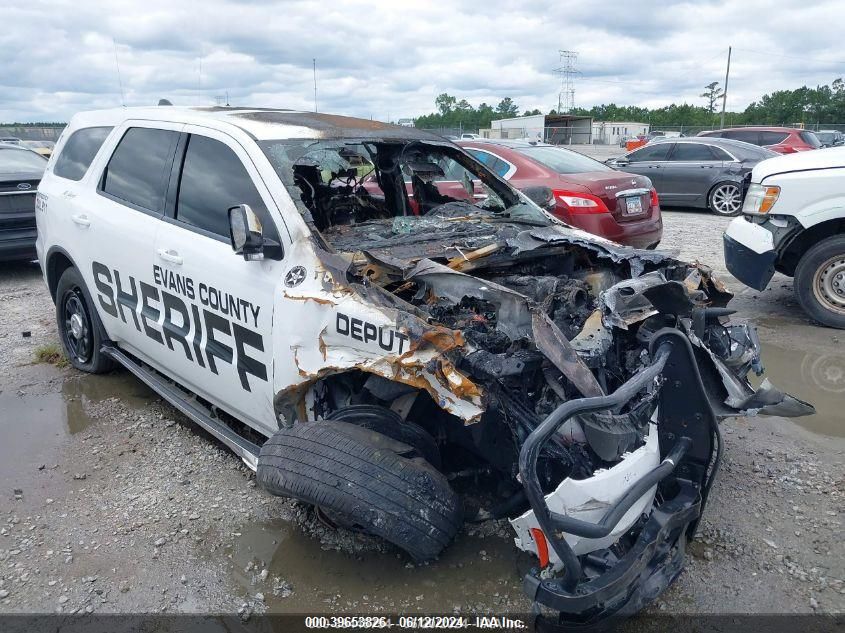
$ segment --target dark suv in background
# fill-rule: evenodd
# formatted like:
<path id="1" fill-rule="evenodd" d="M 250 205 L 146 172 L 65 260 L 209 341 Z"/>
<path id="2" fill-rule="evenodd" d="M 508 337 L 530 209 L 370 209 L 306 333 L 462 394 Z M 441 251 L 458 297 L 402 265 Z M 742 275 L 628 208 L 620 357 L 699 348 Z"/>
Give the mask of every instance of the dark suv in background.
<path id="1" fill-rule="evenodd" d="M 47 160 L 38 154 L 22 146 L 0 143 L 0 261 L 35 259 L 36 255 L 35 245 L 36 237 L 35 201 L 37 188 L 47 164 Z"/>
<path id="2" fill-rule="evenodd" d="M 741 141 L 764 147 L 771 150 L 782 154 L 786 154 L 817 149 L 821 147 L 821 143 L 814 133 L 810 131 L 783 127 L 745 127 L 699 132 L 698 137 L 715 137 Z"/>

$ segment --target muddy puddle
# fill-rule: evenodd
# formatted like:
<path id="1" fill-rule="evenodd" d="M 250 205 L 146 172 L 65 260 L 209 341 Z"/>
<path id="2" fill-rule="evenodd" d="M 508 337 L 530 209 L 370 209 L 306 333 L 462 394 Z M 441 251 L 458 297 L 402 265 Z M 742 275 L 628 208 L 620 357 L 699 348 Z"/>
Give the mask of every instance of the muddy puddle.
<path id="1" fill-rule="evenodd" d="M 462 533 L 437 561 L 421 566 L 410 566 L 408 557 L 400 554 L 368 552 L 358 556 L 323 548 L 319 540 L 306 535 L 295 525 L 280 520 L 245 524 L 230 553 L 233 579 L 248 595 L 263 590 L 268 608 L 271 612 L 290 613 L 344 611 L 390 611 L 448 612 L 455 608 L 489 610 L 493 608 L 525 610 L 529 605 L 521 589 L 522 576 L 532 565 L 532 558 L 516 549 L 510 537 L 477 537 Z M 252 581 L 264 564 L 269 573 L 267 584 L 260 589 Z M 245 571 L 251 563 L 258 563 L 258 568 Z M 277 577 L 284 583 L 273 582 Z"/>
<path id="2" fill-rule="evenodd" d="M 67 438 L 90 427 L 94 422 L 85 412 L 86 402 L 116 397 L 132 407 L 142 408 L 154 397 L 153 393 L 131 375 L 117 373 L 105 375 L 74 375 L 63 380 L 60 391 L 44 391 L 41 385 L 4 389 L 0 394 L 0 480 L 21 489 L 23 483 L 32 481 L 32 470 L 41 465 L 49 466 L 56 463 L 56 455 Z"/>
<path id="3" fill-rule="evenodd" d="M 763 342 L 761 355 L 766 371 L 765 375 L 779 388 L 814 405 L 817 411 L 816 415 L 792 419 L 795 423 L 812 432 L 828 436 L 845 437 L 845 346 L 832 345 L 828 353 L 811 352 L 783 347 L 770 343 Z M 751 373 L 751 380 L 757 386 L 761 380 Z"/>

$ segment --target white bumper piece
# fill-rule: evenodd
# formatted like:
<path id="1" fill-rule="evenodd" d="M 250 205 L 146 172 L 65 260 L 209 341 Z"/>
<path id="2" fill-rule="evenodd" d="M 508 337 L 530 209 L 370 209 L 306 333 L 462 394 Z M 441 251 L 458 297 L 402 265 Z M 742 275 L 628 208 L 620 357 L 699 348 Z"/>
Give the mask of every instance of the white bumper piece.
<path id="1" fill-rule="evenodd" d="M 774 250 L 773 238 L 773 234 L 761 225 L 750 222 L 743 217 L 736 217 L 728 226 L 725 232 L 725 235 L 756 253 L 761 254 Z"/>
<path id="2" fill-rule="evenodd" d="M 544 497 L 551 512 L 570 516 L 587 522 L 598 523 L 612 505 L 616 503 L 639 479 L 659 465 L 660 460 L 657 427 L 651 422 L 645 444 L 633 452 L 623 456 L 621 461 L 610 469 L 598 471 L 590 478 L 582 480 L 564 479 L 554 491 Z M 648 491 L 635 503 L 606 537 L 593 539 L 566 534 L 565 539 L 577 556 L 610 546 L 635 523 L 639 516 L 649 510 L 653 502 L 657 486 Z M 522 550 L 536 554 L 537 549 L 530 530 L 539 527 L 533 509 L 510 521 L 516 533 L 515 544 Z M 561 568 L 561 562 L 551 547 L 548 547 L 551 566 L 556 570 Z"/>

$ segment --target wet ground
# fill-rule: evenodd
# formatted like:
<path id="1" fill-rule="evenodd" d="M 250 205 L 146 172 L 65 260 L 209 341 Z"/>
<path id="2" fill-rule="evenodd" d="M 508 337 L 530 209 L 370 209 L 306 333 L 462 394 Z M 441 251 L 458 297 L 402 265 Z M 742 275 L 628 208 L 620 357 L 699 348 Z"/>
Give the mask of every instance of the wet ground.
<path id="1" fill-rule="evenodd" d="M 56 343 L 52 304 L 34 265 L 0 265 L 0 454 L 0 612 L 208 612 L 451 612 L 458 609 L 483 613 L 524 612 L 530 605 L 522 594 L 521 577 L 533 560 L 513 548 L 510 528 L 504 523 L 469 526 L 438 561 L 418 567 L 397 551 L 362 535 L 328 529 L 305 507 L 258 491 L 251 473 L 233 456 L 126 373 L 92 376 L 32 361 L 37 347 Z M 804 316 L 791 294 L 791 280 L 779 276 L 765 293 L 745 289 L 728 279 L 740 317 L 753 318 L 759 325 L 768 377 L 778 386 L 816 404 L 819 414 L 796 422 L 771 417 L 725 422 L 726 458 L 684 573 L 651 609 L 673 613 L 707 613 L 844 611 L 845 599 L 842 527 L 845 377 L 845 333 L 817 327 Z M 722 269 L 719 235 L 728 221 L 696 212 L 667 212 L 664 246 Z"/>

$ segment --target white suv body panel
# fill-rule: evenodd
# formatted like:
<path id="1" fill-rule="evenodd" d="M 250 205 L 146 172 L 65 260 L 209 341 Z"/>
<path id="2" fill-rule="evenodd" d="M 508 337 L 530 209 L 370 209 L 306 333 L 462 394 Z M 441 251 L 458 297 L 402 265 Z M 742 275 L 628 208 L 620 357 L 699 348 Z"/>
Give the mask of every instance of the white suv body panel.
<path id="1" fill-rule="evenodd" d="M 148 364 L 268 437 L 277 430 L 274 395 L 294 391 L 317 376 L 356 368 L 426 389 L 444 409 L 470 422 L 482 414 L 480 397 L 455 395 L 423 367 L 438 355 L 434 348 L 409 354 L 408 337 L 397 324 L 397 311 L 367 303 L 332 280 L 324 265 L 315 253 L 309 228 L 256 140 L 314 136 L 311 129 L 249 121 L 239 126 L 215 117 L 213 113 L 166 107 L 81 113 L 74 117 L 63 133 L 53 157 L 58 156 L 70 135 L 80 128 L 114 126 L 81 181 L 73 181 L 53 175 L 51 159 L 40 190 L 46 211 L 38 214 L 39 259 L 46 278 L 48 249 L 59 246 L 80 269 L 108 337 Z M 104 170 L 125 131 L 132 126 L 188 132 L 220 140 L 236 153 L 261 195 L 278 230 L 285 254 L 283 260 L 246 261 L 233 253 L 230 245 L 184 228 L 176 222 L 123 205 L 96 192 Z M 259 314 L 241 314 L 243 320 L 229 319 L 260 333 L 264 351 L 246 345 L 241 351 L 229 333 L 214 331 L 214 340 L 233 350 L 232 363 L 214 359 L 218 374 L 210 371 L 208 328 L 203 325 L 200 286 L 245 302 Z M 121 289 L 128 292 L 127 278 L 164 292 L 170 282 L 178 289 L 179 275 L 192 281 L 196 294 L 192 300 L 175 290 L 192 317 L 186 341 L 150 342 L 162 334 L 165 318 L 163 295 L 148 297 L 146 313 L 138 286 L 138 301 L 132 311 L 118 303 L 115 270 L 120 275 Z M 254 360 L 268 369 L 266 382 L 247 374 L 248 391 L 244 388 L 239 365 Z M 295 269 L 305 270 L 305 276 L 290 288 L 283 282 Z M 407 371 L 396 370 L 395 357 L 402 354 Z M 170 311 L 174 326 L 185 326 L 177 311 Z M 85 215 L 86 227 L 72 221 Z M 96 278 L 91 266 L 101 264 Z"/>
<path id="2" fill-rule="evenodd" d="M 724 249 L 727 268 L 739 280 L 753 288 L 763 290 L 768 284 L 786 251 L 803 232 L 826 222 L 845 218 L 845 146 L 779 156 L 763 161 L 754 167 L 751 177 L 752 184 L 780 187 L 777 199 L 767 214 L 749 214 L 733 219 L 724 234 Z"/>

